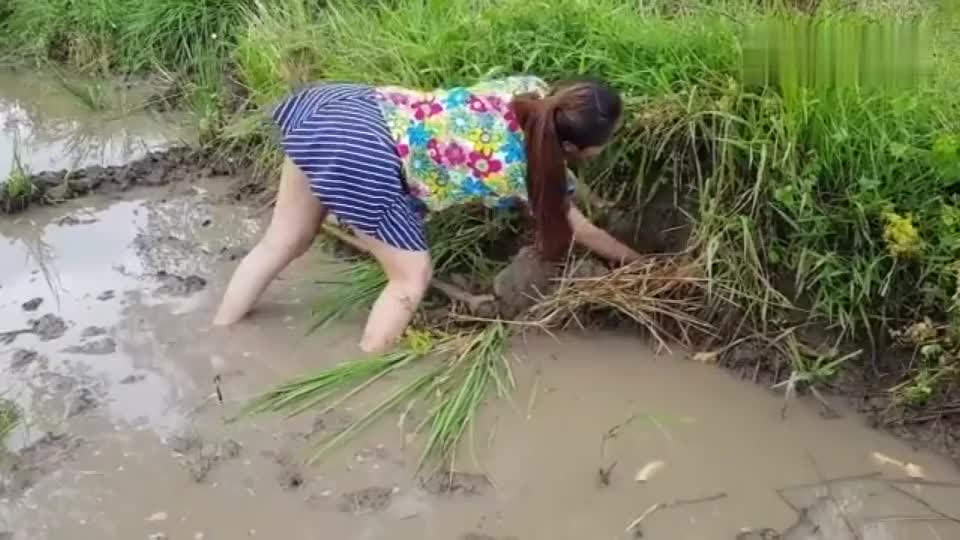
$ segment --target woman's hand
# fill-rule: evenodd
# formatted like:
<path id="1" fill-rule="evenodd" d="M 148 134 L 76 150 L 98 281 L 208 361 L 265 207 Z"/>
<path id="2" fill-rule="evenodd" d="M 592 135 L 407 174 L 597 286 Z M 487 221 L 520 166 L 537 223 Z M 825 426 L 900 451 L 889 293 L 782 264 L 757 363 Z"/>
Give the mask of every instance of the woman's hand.
<path id="1" fill-rule="evenodd" d="M 640 254 L 619 241 L 606 232 L 589 221 L 572 203 L 568 212 L 568 219 L 573 231 L 575 241 L 598 255 L 620 264 L 628 264 L 641 258 Z"/>

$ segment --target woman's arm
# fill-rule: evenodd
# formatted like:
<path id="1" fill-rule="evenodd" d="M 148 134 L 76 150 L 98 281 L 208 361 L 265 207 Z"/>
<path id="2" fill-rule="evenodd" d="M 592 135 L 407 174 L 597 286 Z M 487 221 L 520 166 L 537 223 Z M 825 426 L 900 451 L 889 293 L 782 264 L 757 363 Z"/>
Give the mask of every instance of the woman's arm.
<path id="1" fill-rule="evenodd" d="M 568 213 L 568 219 L 574 234 L 574 240 L 596 254 L 621 264 L 625 264 L 638 260 L 641 256 L 635 251 L 617 240 L 605 231 L 591 223 L 575 206 L 571 204 Z"/>

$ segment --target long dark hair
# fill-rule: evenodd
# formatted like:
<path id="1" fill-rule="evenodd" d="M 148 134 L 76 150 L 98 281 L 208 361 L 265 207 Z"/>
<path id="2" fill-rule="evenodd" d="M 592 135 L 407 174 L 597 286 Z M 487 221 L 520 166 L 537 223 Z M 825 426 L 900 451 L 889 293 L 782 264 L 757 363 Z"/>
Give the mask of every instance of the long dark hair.
<path id="1" fill-rule="evenodd" d="M 558 85 L 551 94 L 543 98 L 529 95 L 516 96 L 513 103 L 518 120 L 525 134 L 527 161 L 527 191 L 536 226 L 538 246 L 542 257 L 553 260 L 563 257 L 569 248 L 572 238 L 572 231 L 567 217 L 568 201 L 565 155 L 562 143 L 569 143 L 581 149 L 603 145 L 608 142 L 622 114 L 622 99 L 614 89 L 604 82 L 593 79 L 576 79 Z"/>

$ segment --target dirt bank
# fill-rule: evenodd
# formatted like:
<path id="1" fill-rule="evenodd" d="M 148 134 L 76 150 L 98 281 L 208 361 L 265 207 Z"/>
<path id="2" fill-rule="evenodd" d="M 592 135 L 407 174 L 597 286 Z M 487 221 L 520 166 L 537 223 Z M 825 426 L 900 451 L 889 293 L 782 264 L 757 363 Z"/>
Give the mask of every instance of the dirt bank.
<path id="1" fill-rule="evenodd" d="M 0 191 L 0 213 L 15 213 L 23 211 L 32 204 L 56 204 L 89 194 L 108 194 L 126 191 L 137 186 L 162 186 L 177 182 L 194 182 L 200 179 L 220 176 L 237 175 L 240 166 L 234 158 L 215 157 L 211 152 L 184 147 L 175 147 L 168 150 L 151 152 L 144 157 L 119 166 L 91 166 L 71 171 L 66 170 L 50 171 L 29 175 L 26 180 L 28 186 L 20 195 L 11 196 L 7 191 Z"/>

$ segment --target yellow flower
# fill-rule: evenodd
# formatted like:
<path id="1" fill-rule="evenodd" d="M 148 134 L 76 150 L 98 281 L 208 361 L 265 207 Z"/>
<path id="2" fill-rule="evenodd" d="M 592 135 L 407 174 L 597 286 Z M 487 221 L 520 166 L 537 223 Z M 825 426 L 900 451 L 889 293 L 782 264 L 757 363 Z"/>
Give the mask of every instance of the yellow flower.
<path id="1" fill-rule="evenodd" d="M 490 189 L 499 195 L 506 194 L 509 190 L 509 185 L 507 177 L 501 173 L 497 173 L 488 176 L 484 179 L 484 183 L 487 184 Z"/>
<path id="2" fill-rule="evenodd" d="M 451 187 L 449 182 L 446 178 L 442 178 L 440 174 L 436 171 L 432 171 L 423 178 L 423 182 L 426 186 L 430 193 L 435 198 L 442 199 L 448 197 L 451 191 Z"/>
<path id="3" fill-rule="evenodd" d="M 900 258 L 904 258 L 917 255 L 921 251 L 922 243 L 919 233 L 913 222 L 911 215 L 901 216 L 894 212 L 885 212 L 884 217 L 887 222 L 884 228 L 883 236 L 889 252 L 895 257 Z"/>
<path id="4" fill-rule="evenodd" d="M 488 129 L 480 128 L 475 128 L 468 134 L 468 139 L 478 152 L 492 154 L 501 148 L 504 142 L 504 138 L 502 133 L 492 131 Z"/>

